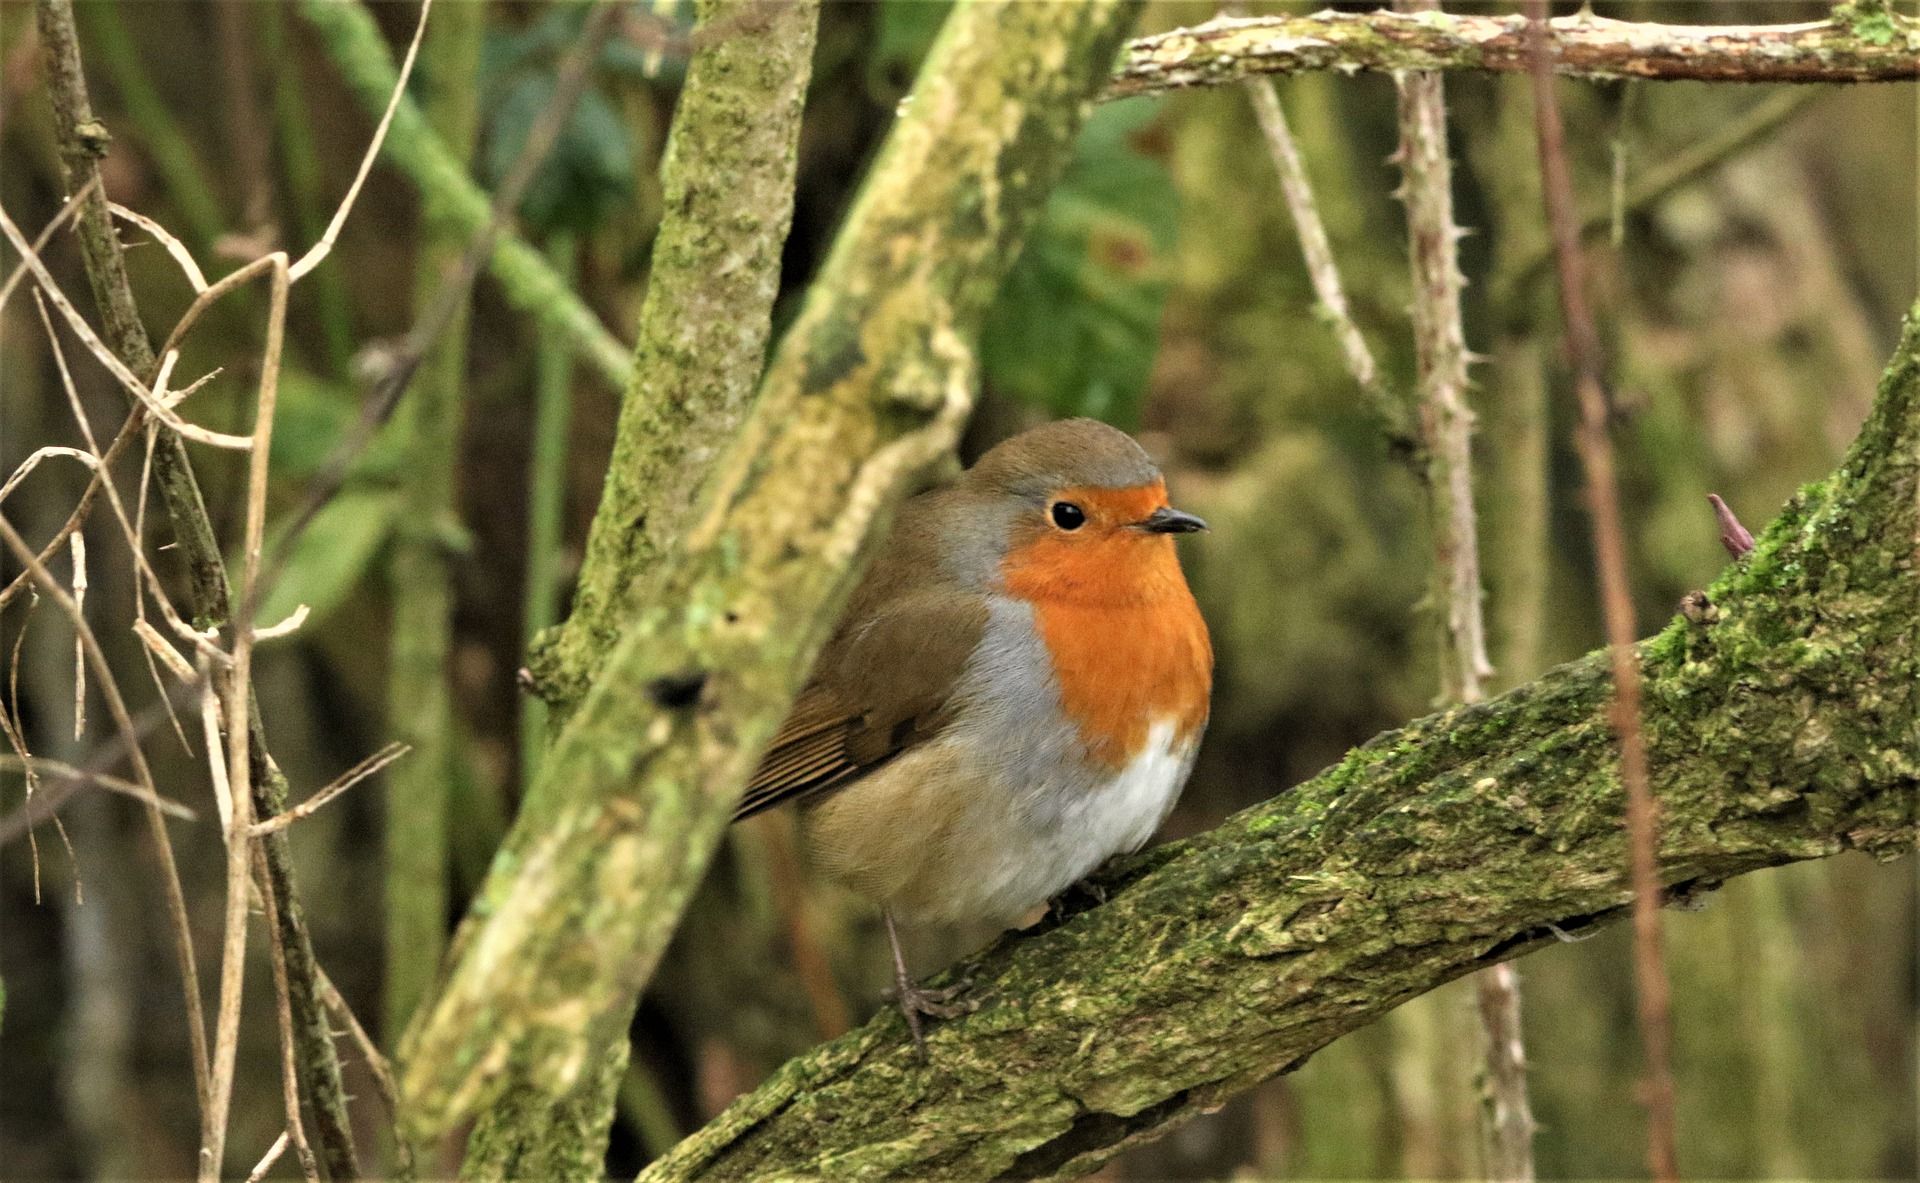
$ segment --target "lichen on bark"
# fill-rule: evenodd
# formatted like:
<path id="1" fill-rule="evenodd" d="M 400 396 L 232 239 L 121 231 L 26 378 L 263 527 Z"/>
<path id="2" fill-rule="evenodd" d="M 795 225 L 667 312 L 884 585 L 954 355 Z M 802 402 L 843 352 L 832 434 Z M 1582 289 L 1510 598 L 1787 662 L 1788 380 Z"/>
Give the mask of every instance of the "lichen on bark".
<path id="1" fill-rule="evenodd" d="M 629 614 L 626 592 L 672 543 L 694 502 L 703 475 L 744 415 L 764 366 L 782 252 L 792 215 L 799 126 L 808 83 L 817 16 L 814 0 L 763 6 L 757 26 L 730 30 L 703 46 L 691 61 L 662 164 L 664 222 L 654 243 L 634 360 L 600 504 L 591 528 L 567 623 L 537 641 L 528 659 L 535 690 L 563 713 L 579 700 Z M 738 6 L 706 0 L 699 9 L 702 23 L 740 20 Z"/>
<path id="2" fill-rule="evenodd" d="M 731 807 L 859 573 L 859 559 L 920 470 L 950 451 L 974 395 L 973 335 L 1045 194 L 1064 167 L 1087 101 L 1108 72 L 1135 8 L 1112 0 L 1076 4 L 959 6 L 949 19 L 797 321 L 775 357 L 753 410 L 720 459 L 688 529 L 634 602 L 641 606 L 558 738 L 458 938 L 445 988 L 404 1045 L 405 1116 L 417 1134 L 439 1132 L 492 1098 L 498 1072 L 517 1056 L 540 1087 L 561 1094 L 597 1061 L 591 1031 L 610 1016 L 628 1014 L 725 826 Z"/>
<path id="3" fill-rule="evenodd" d="M 644 1183 L 777 1177 L 981 1179 L 1073 1177 L 1270 1076 L 1293 1069 L 1327 1043 L 1450 979 L 1626 917 L 1630 900 L 1623 804 L 1606 710 L 1612 689 L 1604 654 L 1589 655 L 1488 703 L 1435 714 L 1365 744 L 1324 774 L 1197 837 L 1152 850 L 1105 873 L 1106 903 L 1002 940 L 950 973 L 971 978 L 979 1011 L 931 1033 L 931 1062 L 920 1064 L 898 1016 L 886 1011 L 861 1030 L 798 1058 L 642 1174 Z M 1644 719 L 1661 810 L 1660 878 L 1671 899 L 1696 897 L 1737 874 L 1853 849 L 1888 858 L 1913 850 L 1920 766 L 1920 309 L 1915 310 L 1863 431 L 1834 475 L 1800 492 L 1745 558 L 1639 651 L 1646 687 Z"/>

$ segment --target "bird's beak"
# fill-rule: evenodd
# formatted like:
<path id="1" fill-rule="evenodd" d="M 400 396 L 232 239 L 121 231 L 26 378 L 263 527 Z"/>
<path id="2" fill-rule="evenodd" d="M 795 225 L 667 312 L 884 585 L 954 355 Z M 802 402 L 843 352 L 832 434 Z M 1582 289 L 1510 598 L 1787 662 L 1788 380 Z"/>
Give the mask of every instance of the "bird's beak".
<path id="1" fill-rule="evenodd" d="M 1205 531 L 1208 527 L 1204 520 L 1194 515 L 1167 507 L 1161 507 L 1135 526 L 1145 532 L 1157 534 L 1172 534 Z"/>

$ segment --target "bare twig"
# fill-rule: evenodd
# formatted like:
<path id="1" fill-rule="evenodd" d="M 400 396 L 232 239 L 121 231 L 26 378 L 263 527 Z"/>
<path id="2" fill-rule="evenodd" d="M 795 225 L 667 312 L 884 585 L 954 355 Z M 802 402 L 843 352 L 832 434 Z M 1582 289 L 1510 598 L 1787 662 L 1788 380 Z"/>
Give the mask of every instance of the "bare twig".
<path id="1" fill-rule="evenodd" d="M 1446 700 L 1467 703 L 1482 701 L 1492 669 L 1486 652 L 1479 557 L 1472 488 L 1470 445 L 1473 416 L 1466 403 L 1467 359 L 1460 302 L 1464 279 L 1458 267 L 1456 246 L 1463 233 L 1454 222 L 1442 83 L 1438 73 L 1418 72 L 1402 76 L 1399 87 L 1401 138 L 1399 155 L 1405 181 L 1401 193 L 1407 209 L 1413 288 L 1412 310 L 1419 381 L 1418 417 L 1430 492 L 1443 646 L 1443 694 Z"/>
<path id="2" fill-rule="evenodd" d="M 251 738 L 253 618 L 257 602 L 256 583 L 264 532 L 270 452 L 290 278 L 287 256 L 275 251 L 265 258 L 271 262 L 270 308 L 249 462 L 246 513 L 234 607 L 231 667 L 226 671 L 224 701 L 227 730 L 227 778 L 231 787 L 232 811 L 228 830 L 227 923 L 210 1108 L 204 1127 L 201 1166 L 203 1183 L 214 1183 L 219 1174 L 235 1065 L 246 932 L 247 880 L 251 863 L 252 786 L 249 752 Z M 217 768 L 218 760 L 210 738 L 209 761 Z"/>
<path id="3" fill-rule="evenodd" d="M 360 1051 L 390 1116 L 397 1116 L 399 1103 L 391 1063 L 368 1033 L 328 975 L 322 969 L 319 973 L 320 997 L 323 1005 L 345 1029 L 354 1046 Z"/>
<path id="4" fill-rule="evenodd" d="M 60 289 L 11 219 L 0 208 L 0 230 L 22 255 L 22 262 L 33 274 L 41 289 L 60 312 L 74 332 L 116 380 L 151 414 L 184 438 L 221 448 L 244 450 L 250 446 L 248 438 L 202 428 L 180 419 L 121 359 L 95 332 Z"/>
<path id="5" fill-rule="evenodd" d="M 77 741 L 84 738 L 86 718 L 86 666 L 84 645 L 76 634 L 75 645 L 74 696 L 73 707 L 73 738 Z M 71 536 L 71 588 L 77 610 L 83 615 L 89 584 L 84 533 L 77 532 Z"/>
<path id="6" fill-rule="evenodd" d="M 1181 88 L 1227 84 L 1254 75 L 1334 70 L 1527 72 L 1526 19 L 1518 16 L 1327 10 L 1307 15 L 1213 20 L 1201 25 L 1136 39 L 1128 45 L 1102 98 L 1108 99 Z M 1582 78 L 1821 83 L 1911 80 L 1920 76 L 1920 21 L 1888 11 L 1884 36 L 1863 37 L 1841 20 L 1779 25 L 1671 25 L 1613 20 L 1584 13 L 1552 20 L 1556 41 L 1564 48 L 1550 67 L 1557 74 Z"/>
<path id="7" fill-rule="evenodd" d="M 1296 228 L 1308 272 L 1321 311 L 1332 330 L 1348 370 L 1389 437 L 1390 444 L 1411 451 L 1414 441 L 1405 406 L 1385 384 L 1368 344 L 1353 317 L 1325 227 L 1317 207 L 1308 175 L 1273 85 L 1268 79 L 1249 79 L 1245 87 L 1278 172 L 1285 201 Z"/>
<path id="8" fill-rule="evenodd" d="M 254 824 L 252 834 L 258 837 L 285 829 L 316 812 L 347 791 L 378 773 L 411 750 L 408 745 L 396 742 L 388 744 L 377 752 L 368 757 L 291 809 Z"/>
<path id="9" fill-rule="evenodd" d="M 66 201 L 56 216 L 47 223 L 33 241 L 30 250 L 37 255 L 51 240 L 53 236 L 74 214 L 80 207 L 81 203 L 92 195 L 99 182 L 97 178 L 89 181 Z M 5 303 L 18 283 L 28 273 L 24 260 L 15 265 L 0 288 L 0 308 L 4 308 Z"/>
<path id="10" fill-rule="evenodd" d="M 290 264 L 288 282 L 296 282 L 326 258 L 353 207 L 383 143 L 395 112 L 403 98 L 426 28 L 432 0 L 422 0 L 413 36 L 400 68 L 397 82 L 370 141 L 355 177 L 320 239 L 297 261 Z"/>
<path id="11" fill-rule="evenodd" d="M 247 1177 L 246 1183 L 259 1183 L 286 1149 L 289 1139 L 289 1131 L 283 1130 Z"/>
<path id="12" fill-rule="evenodd" d="M 198 819 L 197 813 L 188 807 L 165 797 L 151 797 L 145 788 L 129 780 L 73 766 L 64 762 L 44 757 L 20 756 L 17 752 L 11 755 L 0 753 L 0 767 L 11 767 L 25 774 L 31 773 L 37 781 L 47 778 L 90 784 L 149 804 L 171 817 L 190 822 Z M 4 725 L 4 718 L 0 716 L 0 725 Z"/>
<path id="13" fill-rule="evenodd" d="M 210 1077 L 205 1024 L 200 1001 L 199 982 L 185 900 L 163 814 L 154 803 L 160 798 L 134 726 L 100 646 L 77 606 L 4 516 L 0 514 L 0 538 L 26 568 L 41 591 L 61 608 L 82 638 L 88 660 L 133 765 L 136 780 L 146 792 L 149 830 L 163 875 L 169 917 L 184 994 L 197 1093 L 203 1108 L 210 1097 Z"/>
<path id="14" fill-rule="evenodd" d="M 1397 74 L 1401 134 L 1398 155 L 1405 180 L 1401 192 L 1407 211 L 1419 393 L 1417 408 L 1432 533 L 1434 600 L 1441 624 L 1441 701 L 1449 705 L 1481 703 L 1494 670 L 1487 655 L 1478 531 L 1473 498 L 1471 447 L 1473 417 L 1466 400 L 1468 354 L 1465 343 L 1457 246 L 1463 232 L 1455 225 L 1443 81 L 1437 72 Z M 1520 994 L 1513 970 L 1497 965 L 1476 975 L 1475 984 L 1483 1027 L 1488 1103 L 1483 1123 L 1490 1178 L 1508 1183 L 1534 1179 L 1533 1122 L 1520 1035 Z M 1403 0 L 1403 10 L 1437 11 L 1437 0 Z"/>
<path id="15" fill-rule="evenodd" d="M 1545 202 L 1554 244 L 1567 348 L 1574 371 L 1581 420 L 1578 443 L 1594 525 L 1594 547 L 1614 685 L 1611 720 L 1620 745 L 1620 771 L 1626 792 L 1631 854 L 1635 967 L 1639 1017 L 1647 1079 L 1643 1098 L 1648 1112 L 1648 1154 L 1651 1173 L 1663 1183 L 1677 1178 L 1673 1083 L 1669 1061 L 1671 1034 L 1669 987 L 1661 950 L 1657 815 L 1649 780 L 1646 742 L 1641 726 L 1641 673 L 1633 648 L 1635 629 L 1625 546 L 1598 335 L 1586 300 L 1578 223 L 1560 113 L 1553 85 L 1554 52 L 1549 40 L 1546 0 L 1527 0 L 1529 48 Z"/>

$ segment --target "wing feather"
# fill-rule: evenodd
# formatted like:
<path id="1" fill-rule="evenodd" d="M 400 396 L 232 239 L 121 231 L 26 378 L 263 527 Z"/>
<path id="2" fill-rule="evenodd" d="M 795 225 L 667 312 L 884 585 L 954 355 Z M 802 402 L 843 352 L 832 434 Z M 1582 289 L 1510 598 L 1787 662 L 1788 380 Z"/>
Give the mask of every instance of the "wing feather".
<path id="1" fill-rule="evenodd" d="M 946 585 L 924 591 L 880 597 L 886 608 L 872 613 L 853 612 L 826 647 L 812 677 L 769 747 L 734 814 L 736 820 L 793 800 L 802 800 L 852 781 L 936 735 L 949 717 L 953 692 L 984 630 L 988 611 L 983 596 Z"/>

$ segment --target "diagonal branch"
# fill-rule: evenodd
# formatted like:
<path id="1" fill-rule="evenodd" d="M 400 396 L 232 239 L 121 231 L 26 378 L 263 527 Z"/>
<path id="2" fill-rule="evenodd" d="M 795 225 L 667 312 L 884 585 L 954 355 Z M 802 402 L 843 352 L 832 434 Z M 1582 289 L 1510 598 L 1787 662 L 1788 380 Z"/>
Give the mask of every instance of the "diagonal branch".
<path id="1" fill-rule="evenodd" d="M 931 1034 L 931 1064 L 920 1066 L 900 1019 L 889 1010 L 858 1032 L 802 1056 L 646 1171 L 642 1183 L 780 1177 L 1070 1178 L 1275 1074 L 1291 1070 L 1328 1043 L 1446 981 L 1625 917 L 1634 893 L 1622 874 L 1627 844 L 1608 707 L 1612 683 L 1604 652 L 1561 667 L 1499 699 L 1429 717 L 1367 743 L 1323 775 L 1200 836 L 1145 853 L 1109 875 L 1107 903 L 996 944 L 956 971 L 972 977 L 980 1011 Z M 1670 900 L 1701 893 L 1737 874 L 1857 848 L 1887 858 L 1914 850 L 1920 771 L 1920 657 L 1911 640 L 1920 594 L 1920 319 L 1910 319 L 1874 410 L 1839 471 L 1795 497 L 1743 565 L 1729 568 L 1707 594 L 1714 608 L 1675 621 L 1636 651 L 1647 682 L 1645 728 L 1665 815 L 1657 874 Z"/>
<path id="2" fill-rule="evenodd" d="M 1526 19 L 1520 15 L 1406 14 L 1390 11 L 1347 13 L 1328 10 L 1309 15 L 1223 18 L 1130 42 L 1102 98 L 1231 83 L 1253 75 L 1323 71 L 1484 71 L 1527 72 Z M 1913 80 L 1920 77 L 1920 21 L 1885 9 L 1856 13 L 1845 4 L 1832 20 L 1786 25 L 1687 26 L 1613 20 L 1584 14 L 1552 20 L 1559 74 L 1577 78 L 1826 83 Z"/>

